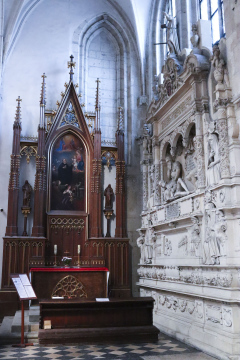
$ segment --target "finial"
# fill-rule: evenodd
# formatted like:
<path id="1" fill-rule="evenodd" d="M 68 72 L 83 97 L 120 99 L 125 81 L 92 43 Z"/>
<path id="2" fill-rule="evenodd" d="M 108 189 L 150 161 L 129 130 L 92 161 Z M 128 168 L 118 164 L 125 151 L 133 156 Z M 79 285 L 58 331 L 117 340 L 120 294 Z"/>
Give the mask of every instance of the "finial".
<path id="1" fill-rule="evenodd" d="M 96 122 L 95 127 L 98 131 L 100 128 L 100 109 L 99 92 L 99 85 L 100 81 L 99 78 L 97 78 L 96 83 L 97 83 L 96 96 L 96 103 L 95 107 L 96 115 Z"/>
<path id="2" fill-rule="evenodd" d="M 47 77 L 44 72 L 43 75 L 41 77 L 43 78 L 41 91 L 40 98 L 40 104 L 43 106 L 47 105 L 46 104 L 46 99 L 45 88 L 46 84 L 45 83 L 45 78 Z"/>
<path id="3" fill-rule="evenodd" d="M 45 80 L 46 76 L 44 72 L 43 75 L 41 77 L 43 78 L 42 83 L 40 99 L 40 119 L 39 124 L 40 128 L 44 128 L 45 126 L 45 108 L 46 102 L 45 85 L 46 87 Z"/>
<path id="4" fill-rule="evenodd" d="M 118 130 L 122 131 L 124 130 L 123 115 L 123 109 L 120 105 L 118 108 L 119 111 L 118 116 L 118 121 L 117 130 L 120 131 Z"/>
<path id="5" fill-rule="evenodd" d="M 70 68 L 70 73 L 69 71 L 70 77 L 70 81 L 73 81 L 73 76 L 74 72 L 73 71 L 73 67 L 74 69 L 76 64 L 77 63 L 73 62 L 74 57 L 72 54 L 70 57 L 70 61 L 68 61 L 68 68 Z"/>
<path id="6" fill-rule="evenodd" d="M 100 81 L 99 78 L 97 78 L 96 83 L 97 83 L 96 96 L 96 102 L 95 109 L 98 110 L 96 109 L 100 108 L 99 93 L 99 85 Z"/>
<path id="7" fill-rule="evenodd" d="M 18 102 L 16 112 L 15 118 L 14 125 L 20 125 L 21 121 L 21 110 L 20 103 L 22 100 L 19 95 L 18 98 L 15 100 Z"/>

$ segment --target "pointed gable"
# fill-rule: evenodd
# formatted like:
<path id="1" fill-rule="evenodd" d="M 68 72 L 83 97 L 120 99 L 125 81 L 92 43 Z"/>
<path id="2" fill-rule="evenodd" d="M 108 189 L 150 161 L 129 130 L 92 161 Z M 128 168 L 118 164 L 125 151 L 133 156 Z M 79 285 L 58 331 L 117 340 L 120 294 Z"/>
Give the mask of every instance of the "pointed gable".
<path id="1" fill-rule="evenodd" d="M 77 131 L 93 151 L 93 144 L 91 136 L 80 104 L 78 94 L 76 93 L 75 86 L 71 80 L 66 88 L 66 89 L 58 108 L 58 109 L 51 127 L 48 133 L 46 144 L 48 148 L 53 139 L 59 135 L 60 133 L 64 133 L 70 130 Z"/>

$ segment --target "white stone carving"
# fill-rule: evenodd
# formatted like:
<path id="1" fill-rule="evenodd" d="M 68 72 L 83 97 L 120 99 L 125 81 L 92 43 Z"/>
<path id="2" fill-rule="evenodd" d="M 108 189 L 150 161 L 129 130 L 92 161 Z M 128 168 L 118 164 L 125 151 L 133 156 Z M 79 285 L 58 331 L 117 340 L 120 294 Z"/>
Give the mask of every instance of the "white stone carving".
<path id="1" fill-rule="evenodd" d="M 170 54 L 178 54 L 180 51 L 179 46 L 177 33 L 176 28 L 176 20 L 172 15 L 165 12 L 163 12 L 164 14 L 164 18 L 166 18 L 167 22 L 167 42 Z"/>
<path id="2" fill-rule="evenodd" d="M 171 164 L 171 168 L 170 179 L 168 182 L 162 181 L 161 180 L 160 185 L 162 188 L 164 201 L 170 201 L 176 198 L 184 196 L 190 193 L 185 183 L 181 177 L 182 170 L 182 166 L 180 162 L 176 161 Z"/>
<path id="3" fill-rule="evenodd" d="M 227 238 L 226 233 L 227 227 L 225 217 L 223 211 L 219 210 L 206 210 L 206 217 L 205 215 L 206 227 L 205 238 L 203 246 L 203 260 L 204 264 L 220 264 L 220 257 L 226 256 L 225 243 Z"/>
<path id="4" fill-rule="evenodd" d="M 140 264 L 144 264 L 144 245 L 145 241 L 143 233 L 143 231 L 139 230 L 138 231 L 140 236 L 139 237 L 136 241 L 137 241 L 137 245 L 140 249 L 141 255 L 140 260 Z"/>
<path id="5" fill-rule="evenodd" d="M 188 254 L 188 238 L 186 234 L 179 242 L 178 244 L 178 248 L 183 248 L 184 250 L 185 255 L 187 256 Z"/>
<path id="6" fill-rule="evenodd" d="M 202 319 L 203 317 L 203 301 L 196 300 L 195 303 L 195 313 L 197 318 Z"/>
<path id="7" fill-rule="evenodd" d="M 138 273 L 141 278 L 150 279 L 154 279 L 164 281 L 172 280 L 178 283 L 182 282 L 184 283 L 197 285 L 212 286 L 220 288 L 230 288 L 233 283 L 233 277 L 232 270 L 222 269 L 213 271 L 213 267 L 207 268 L 197 268 L 160 266 L 155 265 L 154 267 L 147 265 L 142 266 L 138 269 Z M 238 271 L 236 269 L 235 278 L 237 282 L 237 275 Z"/>
<path id="8" fill-rule="evenodd" d="M 166 256 L 170 256 L 172 252 L 172 244 L 170 240 L 165 236 L 163 236 L 163 254 Z"/>
<path id="9" fill-rule="evenodd" d="M 227 327 L 232 327 L 232 309 L 228 307 L 222 307 L 222 313 L 223 321 L 223 325 Z"/>
<path id="10" fill-rule="evenodd" d="M 213 55 L 210 59 L 214 68 L 214 77 L 218 84 L 217 83 L 217 88 L 218 90 L 224 88 L 223 83 L 224 82 L 227 88 L 228 87 L 229 89 L 230 86 L 228 72 L 225 61 L 220 57 L 220 50 L 218 45 L 214 45 L 213 48 Z"/>
<path id="11" fill-rule="evenodd" d="M 206 320 L 207 320 L 213 323 L 218 323 L 222 324 L 222 311 L 221 306 L 213 305 L 206 304 L 208 305 L 205 308 L 205 312 Z"/>
<path id="12" fill-rule="evenodd" d="M 214 185 L 219 183 L 221 177 L 220 176 L 220 165 L 219 152 L 218 141 L 218 137 L 216 133 L 211 133 L 208 138 L 208 160 L 207 181 L 207 185 Z"/>
<path id="13" fill-rule="evenodd" d="M 154 255 L 153 252 L 154 245 L 156 241 L 156 235 L 154 229 L 155 228 L 148 227 L 144 235 L 143 232 L 144 231 L 139 230 L 139 234 L 140 236 L 137 240 L 137 245 L 140 249 L 141 253 L 140 262 L 140 264 L 150 264 L 152 263 L 153 255 Z"/>

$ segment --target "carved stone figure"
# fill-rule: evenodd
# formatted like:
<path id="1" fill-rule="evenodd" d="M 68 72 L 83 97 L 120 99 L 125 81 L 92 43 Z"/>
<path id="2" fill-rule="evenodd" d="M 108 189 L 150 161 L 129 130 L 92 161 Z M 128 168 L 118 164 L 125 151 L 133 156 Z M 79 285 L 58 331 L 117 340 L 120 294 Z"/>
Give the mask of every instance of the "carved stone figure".
<path id="1" fill-rule="evenodd" d="M 192 136 L 189 137 L 188 146 L 186 147 L 185 154 L 185 160 L 186 158 L 185 165 L 186 175 L 185 179 L 188 181 L 193 185 L 194 189 L 196 189 L 198 184 L 197 183 L 198 176 L 197 171 L 197 155 L 194 148 L 194 137 Z"/>
<path id="2" fill-rule="evenodd" d="M 171 163 L 171 171 L 170 170 L 170 165 L 168 162 L 167 164 L 168 168 L 167 172 L 167 176 L 168 178 L 170 172 L 170 181 L 166 182 L 162 181 L 160 181 L 160 186 L 162 187 L 163 191 L 163 197 L 164 201 L 170 201 L 178 197 L 184 196 L 190 193 L 186 185 L 182 179 L 182 166 L 180 162 L 178 161 L 174 161 L 176 162 Z"/>
<path id="3" fill-rule="evenodd" d="M 214 72 L 214 77 L 220 87 L 222 87 L 223 82 L 223 80 L 226 85 L 226 87 L 230 87 L 228 72 L 227 67 L 226 69 L 226 64 L 224 60 L 220 58 L 220 50 L 218 46 L 219 45 L 214 45 L 213 48 L 213 55 L 211 58 L 212 64 L 215 69 Z"/>
<path id="4" fill-rule="evenodd" d="M 191 228 L 191 237 L 190 254 L 197 257 L 201 256 L 200 255 L 200 245 L 201 241 L 200 232 L 199 219 L 196 217 L 192 217 L 191 219 L 193 223 L 193 225 Z"/>
<path id="5" fill-rule="evenodd" d="M 31 197 L 32 187 L 28 182 L 28 180 L 26 180 L 22 188 L 23 194 L 23 207 L 30 207 L 30 203 Z"/>
<path id="6" fill-rule="evenodd" d="M 227 238 L 225 233 L 227 228 L 226 226 L 226 222 L 223 211 L 219 210 L 214 211 L 208 210 L 206 213 L 206 232 L 205 239 L 203 247 L 203 258 L 204 264 L 219 265 L 220 263 L 220 257 L 226 256 L 225 246 L 225 242 Z"/>
<path id="7" fill-rule="evenodd" d="M 140 249 L 141 256 L 140 259 L 140 264 L 144 264 L 145 261 L 144 256 L 145 251 L 144 253 L 145 241 L 143 231 L 139 230 L 137 231 L 139 231 L 139 235 L 140 235 L 138 239 L 137 240 L 137 245 Z"/>
<path id="8" fill-rule="evenodd" d="M 192 24 L 192 32 L 193 34 L 191 38 L 190 39 L 191 42 L 193 46 L 194 50 L 198 47 L 199 39 L 198 31 L 197 26 L 196 24 Z"/>
<path id="9" fill-rule="evenodd" d="M 105 190 L 104 192 L 105 200 L 105 209 L 107 209 L 111 210 L 112 208 L 113 194 L 113 190 L 110 184 L 109 184 Z"/>
<path id="10" fill-rule="evenodd" d="M 208 160 L 207 181 L 207 185 L 211 185 L 218 184 L 221 178 L 220 175 L 220 162 L 219 155 L 218 142 L 218 138 L 217 134 L 213 133 L 212 132 L 209 136 L 208 143 Z"/>
<path id="11" fill-rule="evenodd" d="M 176 22 L 175 18 L 171 15 L 166 13 L 167 12 L 163 12 L 164 16 L 165 19 L 166 17 L 167 23 L 167 42 L 170 54 L 177 54 L 180 52 L 178 38 L 176 28 Z"/>
<path id="12" fill-rule="evenodd" d="M 147 229 L 145 236 L 145 249 L 144 263 L 149 264 L 153 263 L 152 262 L 153 254 L 153 244 L 152 233 L 150 229 L 151 228 Z"/>
<path id="13" fill-rule="evenodd" d="M 172 252 L 172 244 L 170 240 L 164 236 L 163 239 L 163 254 L 166 256 L 170 256 Z"/>

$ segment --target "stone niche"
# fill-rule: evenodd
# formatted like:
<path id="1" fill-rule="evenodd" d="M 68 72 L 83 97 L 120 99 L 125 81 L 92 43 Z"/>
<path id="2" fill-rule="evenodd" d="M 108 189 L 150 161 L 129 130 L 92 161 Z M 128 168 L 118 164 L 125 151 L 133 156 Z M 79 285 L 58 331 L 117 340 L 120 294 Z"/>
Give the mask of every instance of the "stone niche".
<path id="1" fill-rule="evenodd" d="M 138 271 L 140 292 L 141 296 L 153 296 L 155 300 L 154 315 L 154 322 L 160 330 L 187 342 L 221 359 L 239 359 L 240 345 L 238 341 L 240 334 L 240 309 L 239 305 L 240 293 L 240 243 L 239 239 L 240 223 L 240 190 L 238 158 L 239 154 L 238 126 L 236 122 L 226 63 L 222 57 L 218 46 L 213 47 L 213 55 L 207 53 L 198 48 L 195 41 L 195 46 L 188 56 L 180 59 L 174 54 L 170 54 L 163 68 L 163 83 L 157 86 L 155 98 L 149 106 L 147 119 L 141 139 L 142 156 L 141 163 L 143 178 L 143 198 L 142 223 L 137 241 L 141 254 Z M 213 89 L 211 96 L 207 93 L 209 88 Z"/>

